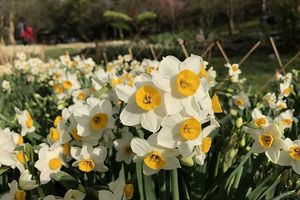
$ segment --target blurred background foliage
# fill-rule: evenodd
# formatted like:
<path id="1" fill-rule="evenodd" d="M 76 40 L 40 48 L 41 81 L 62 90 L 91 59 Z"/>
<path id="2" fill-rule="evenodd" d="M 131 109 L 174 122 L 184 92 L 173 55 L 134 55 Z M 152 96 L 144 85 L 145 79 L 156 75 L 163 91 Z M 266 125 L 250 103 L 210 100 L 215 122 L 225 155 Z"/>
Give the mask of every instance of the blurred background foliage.
<path id="1" fill-rule="evenodd" d="M 300 0 L 198 0 L 82 0 L 5 0 L 0 0 L 0 36 L 2 43 L 11 44 L 18 42 L 18 36 L 17 24 L 22 22 L 33 27 L 36 43 L 64 43 L 78 41 L 89 41 L 117 39 L 147 39 L 152 42 L 157 43 L 179 37 L 186 40 L 192 40 L 199 42 L 209 39 L 233 39 L 239 38 L 245 40 L 244 36 L 266 40 L 271 36 L 275 36 L 281 39 L 280 44 L 286 47 L 299 49 L 300 39 L 300 24 Z"/>

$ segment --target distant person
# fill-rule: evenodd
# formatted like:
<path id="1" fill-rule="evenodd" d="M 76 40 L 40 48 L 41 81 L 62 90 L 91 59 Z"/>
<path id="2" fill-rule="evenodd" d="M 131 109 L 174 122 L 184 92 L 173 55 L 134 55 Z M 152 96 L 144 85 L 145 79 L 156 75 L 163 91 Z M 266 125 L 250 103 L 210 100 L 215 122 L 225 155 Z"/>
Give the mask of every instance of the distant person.
<path id="1" fill-rule="evenodd" d="M 33 35 L 33 30 L 32 26 L 28 26 L 25 31 L 26 31 L 26 39 L 28 44 L 32 44 L 34 42 Z"/>

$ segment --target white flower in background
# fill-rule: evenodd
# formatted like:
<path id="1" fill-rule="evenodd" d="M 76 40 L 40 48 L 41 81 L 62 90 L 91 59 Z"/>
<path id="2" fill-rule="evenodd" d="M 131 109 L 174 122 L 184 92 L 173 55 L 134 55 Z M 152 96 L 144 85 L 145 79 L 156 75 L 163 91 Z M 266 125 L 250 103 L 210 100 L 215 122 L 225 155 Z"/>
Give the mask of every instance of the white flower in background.
<path id="1" fill-rule="evenodd" d="M 101 190 L 98 192 L 99 196 L 99 199 L 120 200 L 124 200 L 131 199 L 133 195 L 134 189 L 133 184 L 126 184 L 124 172 L 124 169 L 122 168 L 119 173 L 119 178 L 115 181 L 109 183 L 108 185 L 110 190 Z"/>
<path id="2" fill-rule="evenodd" d="M 25 53 L 23 52 L 17 52 L 16 54 L 16 58 L 21 61 L 26 61 L 27 57 Z"/>
<path id="3" fill-rule="evenodd" d="M 113 129 L 109 129 L 104 131 L 101 139 L 99 144 L 103 146 L 105 146 L 109 148 L 112 148 L 113 146 L 113 142 L 115 138 L 115 136 L 112 130 Z"/>
<path id="4" fill-rule="evenodd" d="M 3 195 L 0 199 L 1 200 L 25 200 L 26 198 L 26 192 L 24 190 L 20 190 L 18 186 L 18 182 L 15 180 L 14 180 L 10 183 L 8 183 L 10 190 L 9 192 Z"/>
<path id="5" fill-rule="evenodd" d="M 5 80 L 3 80 L 1 84 L 2 89 L 3 91 L 8 93 L 9 95 L 11 92 L 11 86 L 9 81 Z"/>
<path id="6" fill-rule="evenodd" d="M 8 166 L 14 167 L 16 163 L 15 156 L 14 152 L 15 146 L 12 136 L 8 128 L 7 129 L 3 129 L 5 130 L 0 129 L 0 167 L 3 165 Z"/>
<path id="7" fill-rule="evenodd" d="M 205 82 L 208 87 L 213 87 L 218 83 L 215 80 L 215 79 L 217 75 L 217 74 L 213 67 L 210 67 L 209 70 L 207 70 L 204 77 L 201 78 L 203 78 Z"/>
<path id="8" fill-rule="evenodd" d="M 251 136 L 255 141 L 252 147 L 252 151 L 255 153 L 263 153 L 263 151 L 268 158 L 268 159 L 275 163 L 277 162 L 280 154 L 280 150 L 284 147 L 284 140 L 282 139 L 283 135 L 278 126 L 274 124 L 270 124 L 269 126 L 265 127 L 262 128 L 264 129 L 256 129 L 246 128 L 246 130 L 245 131 L 251 134 Z"/>
<path id="9" fill-rule="evenodd" d="M 49 182 L 51 180 L 51 176 L 56 173 L 60 171 L 63 165 L 67 166 L 63 159 L 63 148 L 59 148 L 57 145 L 49 147 L 47 144 L 43 143 L 44 144 L 40 144 L 41 148 L 38 153 L 39 159 L 35 164 L 34 166 L 41 172 L 40 175 L 40 182 L 41 184 L 45 184 Z"/>
<path id="10" fill-rule="evenodd" d="M 27 110 L 21 111 L 17 108 L 15 106 L 15 110 L 18 122 L 22 127 L 21 130 L 21 135 L 24 136 L 28 133 L 35 131 L 35 128 L 33 124 L 33 120 L 30 114 Z"/>
<path id="11" fill-rule="evenodd" d="M 131 132 L 129 132 L 129 128 L 128 127 L 124 127 L 121 133 L 121 138 L 114 141 L 114 146 L 117 151 L 116 156 L 116 161 L 121 162 L 119 161 L 123 161 L 127 164 L 129 164 L 132 162 L 134 155 L 134 154 L 131 148 L 130 144 L 133 138 L 133 136 Z"/>
<path id="12" fill-rule="evenodd" d="M 201 137 L 200 142 L 194 151 L 195 159 L 196 163 L 200 165 L 203 165 L 207 154 L 209 151 L 211 147 L 212 142 L 212 138 L 208 136 L 210 132 L 208 131 L 205 132 L 204 131 L 202 135 L 201 133 Z"/>
<path id="13" fill-rule="evenodd" d="M 72 137 L 73 138 L 72 145 L 81 146 L 84 144 L 94 145 L 92 146 L 94 146 L 98 144 L 100 139 L 102 136 L 102 134 L 91 134 L 87 136 L 82 136 L 78 135 L 77 124 L 76 120 L 75 120 L 74 116 L 71 116 L 69 122 L 70 120 L 70 124 L 68 128 L 68 131 Z"/>
<path id="14" fill-rule="evenodd" d="M 150 75 L 151 75 L 151 74 L 153 70 L 157 70 L 158 68 L 159 62 L 155 60 L 145 59 L 144 59 L 141 64 L 140 66 L 144 69 L 144 72 Z"/>
<path id="15" fill-rule="evenodd" d="M 297 120 L 293 117 L 293 111 L 291 110 L 287 110 L 283 112 L 277 117 L 276 117 L 274 121 L 279 122 L 283 125 L 284 128 L 291 128 L 291 127 L 293 123 L 293 121 Z"/>
<path id="16" fill-rule="evenodd" d="M 154 71 L 151 73 L 153 82 L 156 86 L 164 91 L 163 97 L 166 108 L 167 114 L 170 115 L 175 114 L 179 112 L 184 109 L 191 115 L 192 106 L 190 106 L 207 95 L 205 81 L 200 79 L 199 75 L 204 64 L 202 58 L 199 56 L 193 55 L 181 62 L 177 58 L 173 56 L 168 56 L 164 58 L 160 63 L 158 67 L 158 71 Z"/>
<path id="17" fill-rule="evenodd" d="M 36 180 L 32 180 L 32 176 L 27 168 L 20 176 L 19 179 L 19 187 L 24 190 L 31 190 L 36 188 L 40 185 L 38 185 Z"/>
<path id="18" fill-rule="evenodd" d="M 64 54 L 66 55 L 62 55 L 59 57 L 60 61 L 62 64 L 67 66 L 68 67 L 72 67 L 73 65 L 73 61 L 72 61 L 70 56 L 68 55 L 70 54 Z"/>
<path id="19" fill-rule="evenodd" d="M 64 196 L 64 200 L 83 200 L 85 198 L 85 194 L 77 190 L 73 190 L 71 189 L 67 191 Z"/>
<path id="20" fill-rule="evenodd" d="M 282 79 L 283 77 L 283 75 L 277 70 L 275 75 L 275 79 L 278 81 Z"/>
<path id="21" fill-rule="evenodd" d="M 112 116 L 112 107 L 111 103 L 107 100 L 101 100 L 94 98 L 90 98 L 88 99 L 87 100 L 87 105 L 79 105 L 76 109 L 75 107 L 74 116 L 78 124 L 77 125 L 77 134 L 80 136 L 87 136 L 92 134 L 96 134 L 100 135 L 101 138 L 102 135 L 104 130 L 113 128 L 114 124 L 114 120 Z"/>
<path id="22" fill-rule="evenodd" d="M 267 93 L 263 98 L 264 101 L 268 103 L 266 104 L 268 104 L 270 108 L 275 109 L 276 107 L 276 97 L 275 93 Z"/>
<path id="23" fill-rule="evenodd" d="M 71 147 L 71 153 L 72 157 L 77 161 L 73 162 L 72 166 L 77 167 L 78 167 L 80 171 L 85 172 L 97 171 L 100 172 L 106 172 L 108 169 L 104 164 L 107 155 L 107 151 L 106 147 L 101 146 L 94 148 L 90 145 L 83 145 L 83 147 L 82 148 L 76 147 Z"/>
<path id="24" fill-rule="evenodd" d="M 291 94 L 293 90 L 290 84 L 291 83 L 286 82 L 285 83 L 281 83 L 280 86 L 280 93 L 279 97 L 287 97 Z"/>
<path id="25" fill-rule="evenodd" d="M 283 78 L 284 83 L 290 84 L 292 81 L 292 73 L 288 72 L 290 73 L 286 73 L 286 74 Z"/>
<path id="26" fill-rule="evenodd" d="M 247 95 L 243 92 L 242 91 L 239 95 L 235 95 L 232 97 L 233 99 L 234 104 L 240 109 L 242 110 L 250 106 L 250 103 Z"/>
<path id="27" fill-rule="evenodd" d="M 278 99 L 278 100 L 275 105 L 276 105 L 276 110 L 282 110 L 287 108 L 287 105 L 286 100 Z"/>
<path id="28" fill-rule="evenodd" d="M 178 151 L 176 150 L 164 148 L 164 147 L 157 145 L 157 134 L 152 134 L 147 140 L 139 138 L 134 138 L 131 143 L 131 147 L 132 151 L 136 154 L 137 157 L 135 161 L 140 160 L 144 161 L 143 162 L 143 171 L 145 175 L 151 175 L 156 173 L 160 170 L 169 170 L 173 169 L 180 168 L 180 164 L 177 158 L 175 157 L 178 155 Z"/>
<path id="29" fill-rule="evenodd" d="M 77 78 L 77 75 L 74 73 L 67 72 L 63 73 L 59 80 L 60 84 L 61 84 L 64 91 L 65 92 L 68 94 L 72 94 L 70 93 L 75 90 L 80 88 L 81 86 Z"/>
<path id="30" fill-rule="evenodd" d="M 87 88 L 83 89 L 74 90 L 72 93 L 73 100 L 74 104 L 76 102 L 85 102 L 85 101 L 90 94 L 90 90 Z"/>
<path id="31" fill-rule="evenodd" d="M 53 127 L 51 127 L 48 135 L 47 136 L 48 142 L 51 144 L 57 143 L 58 144 L 65 144 L 71 140 L 71 136 L 69 134 L 64 128 L 63 126 L 58 126 L 57 128 Z"/>
<path id="32" fill-rule="evenodd" d="M 254 126 L 259 128 L 268 126 L 270 121 L 270 118 L 262 114 L 262 112 L 258 109 L 260 108 L 255 108 L 252 112 L 251 114 L 252 118 L 252 122 Z"/>
<path id="33" fill-rule="evenodd" d="M 241 75 L 241 70 L 239 68 L 239 64 L 233 64 L 227 63 L 226 62 L 225 67 L 229 68 L 229 76 L 234 77 L 239 76 L 240 73 Z"/>
<path id="34" fill-rule="evenodd" d="M 63 200 L 61 199 L 66 200 L 83 200 L 85 198 L 85 194 L 77 190 L 73 190 L 71 189 L 67 191 L 63 198 L 61 197 L 57 197 L 53 195 L 49 195 L 43 198 L 43 200 Z"/>
<path id="35" fill-rule="evenodd" d="M 127 103 L 127 104 L 120 114 L 120 119 L 123 124 L 129 126 L 136 126 L 141 124 L 143 128 L 147 129 L 148 131 L 155 132 L 159 129 L 162 121 L 166 114 L 165 109 L 164 101 L 162 91 L 155 87 L 152 82 L 150 78 L 147 74 L 141 74 L 135 78 L 135 81 L 133 87 L 126 85 L 118 85 L 115 89 L 117 96 L 123 101 Z"/>
<path id="36" fill-rule="evenodd" d="M 173 149 L 178 148 L 180 154 L 184 157 L 189 157 L 193 153 L 194 147 L 200 144 L 202 134 L 207 135 L 217 127 L 213 125 L 202 128 L 202 124 L 203 124 L 209 121 L 208 112 L 201 110 L 198 116 L 191 116 L 183 112 L 167 117 L 162 123 L 162 128 L 158 134 L 157 141 L 158 145 L 168 148 Z"/>
<path id="37" fill-rule="evenodd" d="M 295 140 L 293 141 L 289 138 L 284 139 L 285 145 L 284 149 L 280 152 L 279 160 L 278 158 L 277 164 L 285 166 L 291 166 L 296 173 L 299 174 L 300 174 L 300 140 Z"/>

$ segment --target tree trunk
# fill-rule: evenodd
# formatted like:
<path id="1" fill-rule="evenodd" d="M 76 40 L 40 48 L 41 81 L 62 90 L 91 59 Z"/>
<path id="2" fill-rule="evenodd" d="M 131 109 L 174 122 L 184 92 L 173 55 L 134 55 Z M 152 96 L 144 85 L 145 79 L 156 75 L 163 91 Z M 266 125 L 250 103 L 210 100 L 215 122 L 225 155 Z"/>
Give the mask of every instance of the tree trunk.
<path id="1" fill-rule="evenodd" d="M 234 15 L 232 14 L 230 14 L 228 18 L 229 18 L 228 21 L 229 19 L 228 23 L 229 21 L 229 34 L 232 35 L 233 34 L 235 30 L 235 26 Z"/>
<path id="2" fill-rule="evenodd" d="M 120 38 L 123 39 L 124 39 L 123 29 L 122 28 L 118 28 Z"/>
<path id="3" fill-rule="evenodd" d="M 14 23 L 14 15 L 13 10 L 10 10 L 9 13 L 9 19 L 8 34 L 8 43 L 13 45 L 16 44 L 15 38 L 14 35 L 15 30 Z"/>
<path id="4" fill-rule="evenodd" d="M 4 38 L 3 40 L 4 32 L 4 17 L 2 16 L 0 16 L 0 44 L 4 45 Z"/>

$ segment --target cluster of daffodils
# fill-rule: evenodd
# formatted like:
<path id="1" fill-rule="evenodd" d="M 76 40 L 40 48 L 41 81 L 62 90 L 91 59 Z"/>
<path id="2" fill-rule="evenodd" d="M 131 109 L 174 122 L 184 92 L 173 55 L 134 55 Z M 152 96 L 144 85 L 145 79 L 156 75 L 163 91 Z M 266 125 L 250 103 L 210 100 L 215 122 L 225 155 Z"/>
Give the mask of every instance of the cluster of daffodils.
<path id="1" fill-rule="evenodd" d="M 245 128 L 246 132 L 249 132 L 254 140 L 252 151 L 255 153 L 265 153 L 265 154 L 269 160 L 279 165 L 286 166 L 291 166 L 296 173 L 300 174 L 300 143 L 298 138 L 291 139 L 288 134 L 293 127 L 293 124 L 298 124 L 298 119 L 294 115 L 294 110 L 288 107 L 288 97 L 293 93 L 292 73 L 284 74 L 277 74 L 277 79 L 279 81 L 279 91 L 272 93 L 267 93 L 263 98 L 263 103 L 257 105 L 257 107 L 251 112 L 252 120 L 252 128 Z"/>
<path id="2" fill-rule="evenodd" d="M 167 56 L 160 62 L 146 59 L 141 62 L 132 59 L 131 55 L 119 56 L 117 60 L 108 63 L 103 67 L 97 66 L 92 59 L 72 58 L 68 55 L 63 55 L 59 59 L 48 62 L 44 62 L 38 59 L 26 59 L 25 55 L 19 54 L 13 65 L 13 70 L 18 70 L 22 74 L 27 76 L 28 81 L 32 81 L 50 86 L 60 106 L 60 111 L 54 119 L 48 133 L 38 133 L 39 121 L 28 110 L 15 108 L 16 124 L 13 129 L 0 129 L 0 166 L 19 170 L 20 178 L 12 180 L 8 186 L 9 192 L 0 197 L 0 199 L 10 199 L 25 200 L 26 196 L 34 194 L 40 196 L 39 189 L 45 185 L 49 185 L 65 176 L 75 180 L 78 185 L 78 190 L 68 188 L 64 193 L 58 193 L 59 196 L 51 195 L 42 195 L 43 199 L 84 199 L 87 192 L 83 186 L 94 180 L 98 181 L 95 186 L 99 199 L 132 199 L 134 192 L 133 177 L 126 166 L 130 166 L 137 162 L 143 162 L 143 171 L 145 175 L 152 175 L 161 170 L 169 170 L 182 167 L 179 160 L 194 159 L 199 165 L 203 165 L 207 154 L 212 144 L 210 133 L 220 126 L 215 117 L 215 113 L 221 113 L 222 109 L 217 95 L 211 95 L 210 91 L 216 84 L 216 71 L 198 56 L 193 55 L 182 62 L 173 56 Z M 118 167 L 119 176 L 115 175 L 112 179 L 105 179 L 106 175 L 111 176 L 113 168 L 116 163 L 124 163 L 125 167 Z M 1 87 L 8 91 L 8 84 L 4 80 Z"/>
<path id="3" fill-rule="evenodd" d="M 141 161 L 144 163 L 143 168 L 145 174 L 150 175 L 156 173 L 160 170 L 164 169 L 168 170 L 180 167 L 179 158 L 195 157 L 198 164 L 203 164 L 207 152 L 210 147 L 211 143 L 210 133 L 220 125 L 215 119 L 214 112 L 222 112 L 217 96 L 211 98 L 208 92 L 211 85 L 211 77 L 215 77 L 215 72 L 208 74 L 206 70 L 206 66 L 201 57 L 193 55 L 182 62 L 172 56 L 165 57 L 158 65 L 158 70 L 152 69 L 150 75 L 147 73 L 143 73 L 136 77 L 132 86 L 124 84 L 118 84 L 115 88 L 117 96 L 126 104 L 120 115 L 121 124 L 128 126 L 141 127 L 149 131 L 151 135 L 147 139 L 137 138 L 132 139 L 131 144 L 132 151 L 136 154 L 135 161 Z"/>

